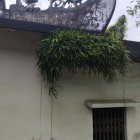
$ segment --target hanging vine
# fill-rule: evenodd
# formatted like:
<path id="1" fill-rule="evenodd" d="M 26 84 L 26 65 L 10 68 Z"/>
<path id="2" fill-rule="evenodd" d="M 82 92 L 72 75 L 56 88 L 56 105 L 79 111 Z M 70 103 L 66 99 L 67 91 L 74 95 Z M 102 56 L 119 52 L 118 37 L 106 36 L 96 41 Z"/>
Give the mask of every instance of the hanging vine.
<path id="1" fill-rule="evenodd" d="M 130 61 L 129 56 L 127 51 L 124 47 L 122 40 L 119 38 L 114 37 L 114 34 L 110 33 L 110 29 L 107 31 L 108 35 L 97 35 L 85 33 L 77 31 L 70 30 L 64 31 L 57 31 L 53 33 L 47 38 L 42 40 L 40 46 L 40 47 L 37 51 L 37 57 L 38 61 L 37 64 L 40 72 L 47 83 L 49 87 L 49 94 L 53 95 L 56 97 L 58 96 L 57 89 L 57 82 L 61 79 L 62 75 L 62 69 L 66 69 L 74 74 L 80 71 L 86 73 L 90 75 L 93 73 L 97 75 L 102 75 L 105 81 L 108 82 L 112 82 L 118 73 L 122 75 L 124 75 L 129 62 Z"/>

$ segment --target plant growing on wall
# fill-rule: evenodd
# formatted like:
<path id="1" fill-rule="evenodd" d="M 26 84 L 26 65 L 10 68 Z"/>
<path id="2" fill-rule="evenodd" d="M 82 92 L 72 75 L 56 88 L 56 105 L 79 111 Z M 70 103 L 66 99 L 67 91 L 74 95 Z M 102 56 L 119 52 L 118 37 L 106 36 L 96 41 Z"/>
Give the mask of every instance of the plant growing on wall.
<path id="1" fill-rule="evenodd" d="M 97 75 L 102 75 L 104 79 L 106 82 L 110 82 L 114 80 L 115 76 L 119 73 L 119 74 L 124 75 L 126 71 L 126 68 L 129 62 L 129 58 L 128 53 L 125 49 L 122 41 L 119 36 L 117 38 L 116 33 L 112 33 L 111 31 L 113 27 L 111 27 L 107 32 L 108 35 L 97 35 L 70 30 L 68 31 L 57 31 L 53 33 L 47 38 L 42 40 L 40 45 L 41 45 L 39 49 L 37 51 L 37 57 L 38 61 L 37 64 L 40 72 L 47 83 L 49 87 L 49 94 L 53 95 L 56 97 L 58 96 L 57 91 L 57 82 L 61 79 L 62 75 L 62 69 L 66 69 L 74 74 L 80 71 L 84 73 L 88 73 L 90 75 L 93 73 Z"/>

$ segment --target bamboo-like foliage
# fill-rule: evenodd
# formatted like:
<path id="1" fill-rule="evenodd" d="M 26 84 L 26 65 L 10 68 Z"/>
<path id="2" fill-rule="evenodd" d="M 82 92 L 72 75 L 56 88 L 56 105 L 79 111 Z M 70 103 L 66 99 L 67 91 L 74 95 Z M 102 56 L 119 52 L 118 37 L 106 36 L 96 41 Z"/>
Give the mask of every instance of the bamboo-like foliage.
<path id="1" fill-rule="evenodd" d="M 126 71 L 127 66 L 130 60 L 129 57 L 128 53 L 124 47 L 122 41 L 111 36 L 114 36 L 108 32 L 108 35 L 97 35 L 85 33 L 77 31 L 70 30 L 68 31 L 57 31 L 53 33 L 47 38 L 42 40 L 40 45 L 42 46 L 37 50 L 37 58 L 38 60 L 37 64 L 40 72 L 47 83 L 49 87 L 49 94 L 53 95 L 56 97 L 58 96 L 57 89 L 57 82 L 61 79 L 62 75 L 62 69 L 66 69 L 74 74 L 80 71 L 91 75 L 93 73 L 97 75 L 103 75 L 104 80 L 107 82 L 112 82 L 117 74 L 120 73 L 118 74 L 124 75 Z"/>
<path id="2" fill-rule="evenodd" d="M 126 30 L 127 30 L 127 22 L 126 17 L 127 16 L 123 15 L 119 17 L 117 22 L 112 26 L 109 27 L 106 32 L 110 35 L 113 39 L 121 41 L 124 39 Z"/>

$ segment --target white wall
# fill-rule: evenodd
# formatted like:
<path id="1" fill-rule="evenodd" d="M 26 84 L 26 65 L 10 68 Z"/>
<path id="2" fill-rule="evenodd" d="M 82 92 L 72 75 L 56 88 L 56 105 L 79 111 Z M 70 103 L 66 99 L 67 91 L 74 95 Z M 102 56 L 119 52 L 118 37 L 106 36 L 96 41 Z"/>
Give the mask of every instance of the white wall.
<path id="1" fill-rule="evenodd" d="M 41 34 L 25 32 L 17 31 L 13 32 L 5 30 L 0 30 L 0 139 L 3 140 L 51 140 L 51 134 L 54 140 L 92 140 L 92 111 L 85 106 L 85 100 L 92 99 L 102 99 L 111 100 L 118 99 L 122 100 L 125 92 L 126 99 L 132 99 L 140 102 L 140 64 L 133 64 L 130 68 L 129 72 L 126 78 L 122 80 L 120 78 L 114 83 L 109 85 L 104 82 L 101 77 L 92 76 L 94 77 L 90 79 L 87 75 L 77 74 L 74 78 L 70 73 L 64 72 L 63 78 L 59 83 L 62 87 L 59 91 L 59 99 L 53 99 L 53 104 L 51 97 L 47 95 L 48 91 L 46 86 L 46 89 L 37 70 L 36 64 L 36 60 L 34 50 L 38 47 L 38 43 L 41 38 Z M 132 140 L 134 134 L 140 131 L 140 106 L 133 108 L 127 108 L 127 130 L 128 140 Z"/>
<path id="2" fill-rule="evenodd" d="M 0 92 L 0 140 L 33 140 L 33 136 L 38 140 L 40 137 L 41 131 L 41 124 L 40 120 L 42 116 L 41 115 L 41 109 L 40 111 L 41 103 L 41 79 L 37 70 L 36 65 L 35 56 L 33 50 L 36 48 L 40 35 L 33 33 L 20 32 L 8 31 L 1 30 L 0 35 Z M 50 127 L 50 121 L 44 123 Z M 49 119 L 49 112 L 44 118 Z M 47 102 L 47 98 L 44 102 L 48 103 Z M 47 132 L 49 134 L 49 128 Z M 50 136 L 48 134 L 46 138 Z M 50 108 L 49 106 L 48 104 L 48 108 Z"/>

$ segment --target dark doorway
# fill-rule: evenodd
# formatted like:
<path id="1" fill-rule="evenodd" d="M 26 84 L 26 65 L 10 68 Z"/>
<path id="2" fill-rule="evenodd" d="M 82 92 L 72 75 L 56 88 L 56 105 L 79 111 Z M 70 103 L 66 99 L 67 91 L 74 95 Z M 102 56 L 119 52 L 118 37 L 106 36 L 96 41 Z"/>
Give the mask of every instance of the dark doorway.
<path id="1" fill-rule="evenodd" d="M 125 140 L 125 108 L 99 108 L 97 109 L 93 109 L 93 140 Z"/>

